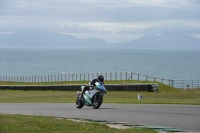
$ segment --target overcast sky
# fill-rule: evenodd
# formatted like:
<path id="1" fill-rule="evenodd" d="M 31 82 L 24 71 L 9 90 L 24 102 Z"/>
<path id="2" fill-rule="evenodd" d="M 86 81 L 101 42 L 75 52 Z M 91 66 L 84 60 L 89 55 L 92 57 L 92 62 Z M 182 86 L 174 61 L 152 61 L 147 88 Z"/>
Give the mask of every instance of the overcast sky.
<path id="1" fill-rule="evenodd" d="M 187 34 L 200 38 L 200 0 L 0 0 L 0 34 L 10 34 L 19 31 L 43 31 L 74 35 L 78 38 L 101 38 L 110 43 L 115 42 L 122 42 L 132 40 L 147 34 L 176 34 L 180 33 Z"/>

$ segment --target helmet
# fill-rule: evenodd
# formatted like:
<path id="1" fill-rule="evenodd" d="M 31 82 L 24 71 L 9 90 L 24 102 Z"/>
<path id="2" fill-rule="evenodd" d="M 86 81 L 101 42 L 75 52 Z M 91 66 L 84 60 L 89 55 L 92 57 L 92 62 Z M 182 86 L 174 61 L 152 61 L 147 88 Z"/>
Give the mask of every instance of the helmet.
<path id="1" fill-rule="evenodd" d="M 97 78 L 100 82 L 104 82 L 104 76 L 103 75 L 99 75 Z"/>

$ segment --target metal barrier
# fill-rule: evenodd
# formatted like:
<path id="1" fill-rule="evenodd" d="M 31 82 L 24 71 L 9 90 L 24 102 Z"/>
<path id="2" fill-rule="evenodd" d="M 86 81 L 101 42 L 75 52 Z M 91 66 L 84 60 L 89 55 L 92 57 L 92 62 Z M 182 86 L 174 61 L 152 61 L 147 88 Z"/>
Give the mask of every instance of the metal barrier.
<path id="1" fill-rule="evenodd" d="M 6 86 L 0 86 L 0 90 L 27 90 L 25 91 L 32 90 L 55 90 L 60 91 L 58 90 L 69 91 L 79 91 L 81 90 L 81 86 L 83 86 L 84 85 L 79 85 L 75 84 L 77 85 L 40 85 L 25 85 L 21 86 L 15 85 L 16 86 L 10 85 Z M 153 83 L 149 84 L 132 84 L 120 85 L 122 84 L 116 85 L 110 85 L 112 84 L 105 85 L 106 89 L 106 90 L 113 91 L 141 91 L 154 92 L 158 92 L 158 85 Z"/>

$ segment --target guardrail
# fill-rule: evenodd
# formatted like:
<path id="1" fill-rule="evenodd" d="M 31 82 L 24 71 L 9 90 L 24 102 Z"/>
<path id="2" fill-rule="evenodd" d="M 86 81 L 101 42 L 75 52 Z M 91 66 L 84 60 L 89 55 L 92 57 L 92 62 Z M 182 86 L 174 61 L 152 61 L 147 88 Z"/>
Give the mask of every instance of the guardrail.
<path id="1" fill-rule="evenodd" d="M 79 91 L 81 90 L 81 86 L 83 86 L 84 85 L 76 84 L 74 85 L 8 85 L 0 86 L 0 90 L 27 90 L 25 91 L 32 90 L 55 90 L 60 91 L 58 90 L 67 91 Z M 118 84 L 112 85 L 114 84 L 105 84 L 106 90 L 113 91 L 140 91 L 155 92 L 159 92 L 158 85 L 154 83 L 149 83 L 147 84 L 125 84 L 127 85 Z"/>
<path id="2" fill-rule="evenodd" d="M 106 73 L 108 72 L 103 73 L 99 72 L 101 73 L 88 73 L 72 74 L 68 74 L 50 75 L 41 75 L 23 76 L 0 76 L 0 82 L 33 82 L 31 83 L 38 82 L 54 82 L 81 81 L 89 81 L 94 78 L 98 76 L 100 74 L 104 75 L 105 81 L 108 80 L 114 81 L 121 80 L 134 80 L 159 82 L 172 86 L 176 88 L 183 88 L 181 89 L 190 88 L 199 88 L 200 86 L 200 80 L 175 80 L 159 78 L 154 77 L 141 74 L 137 73 L 129 72 L 112 72 Z"/>

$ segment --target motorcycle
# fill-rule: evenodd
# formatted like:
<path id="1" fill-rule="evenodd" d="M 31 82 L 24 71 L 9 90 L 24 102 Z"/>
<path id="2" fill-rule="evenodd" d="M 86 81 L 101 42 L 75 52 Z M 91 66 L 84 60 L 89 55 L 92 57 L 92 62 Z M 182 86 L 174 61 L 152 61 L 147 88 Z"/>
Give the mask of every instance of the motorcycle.
<path id="1" fill-rule="evenodd" d="M 96 86 L 89 86 L 90 88 L 90 90 L 84 92 L 86 93 L 83 94 L 83 98 L 81 98 L 81 92 L 77 91 L 77 95 L 78 95 L 76 102 L 76 106 L 79 110 L 80 109 L 85 105 L 86 106 L 91 106 L 95 109 L 98 109 L 101 105 L 103 101 L 103 95 L 106 94 L 106 89 L 103 83 L 96 82 L 95 85 Z M 82 92 L 85 86 L 81 86 Z"/>

